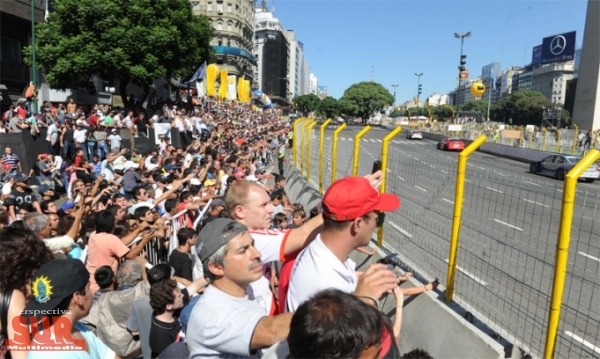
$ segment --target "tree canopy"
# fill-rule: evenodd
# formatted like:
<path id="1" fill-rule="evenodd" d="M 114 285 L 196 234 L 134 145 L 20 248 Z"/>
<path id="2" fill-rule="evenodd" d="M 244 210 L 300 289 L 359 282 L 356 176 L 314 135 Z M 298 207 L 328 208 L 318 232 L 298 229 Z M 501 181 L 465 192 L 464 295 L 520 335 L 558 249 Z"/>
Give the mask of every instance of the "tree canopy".
<path id="1" fill-rule="evenodd" d="M 306 116 L 309 113 L 315 111 L 318 107 L 321 100 L 317 95 L 311 93 L 305 95 L 299 96 L 293 99 L 294 106 Z"/>
<path id="2" fill-rule="evenodd" d="M 88 83 L 93 76 L 98 76 L 104 80 L 119 83 L 119 92 L 124 99 L 126 86 L 130 83 L 141 86 L 147 90 L 154 79 L 165 77 L 190 77 L 201 63 L 209 60 L 213 52 L 209 42 L 213 31 L 206 16 L 193 16 L 189 0 L 126 0 L 57 0 L 53 3 L 54 11 L 50 14 L 48 23 L 36 24 L 36 55 L 38 66 L 44 70 L 45 79 L 51 87 L 56 89 L 79 88 Z M 26 55 L 32 51 L 30 46 L 25 49 Z"/>
<path id="3" fill-rule="evenodd" d="M 342 111 L 349 115 L 360 117 L 365 121 L 377 112 L 382 110 L 387 105 L 393 104 L 394 98 L 393 96 L 385 87 L 378 83 L 372 82 L 361 82 L 350 86 L 339 101 Z"/>
<path id="4" fill-rule="evenodd" d="M 338 101 L 334 97 L 328 96 L 319 102 L 318 109 L 317 107 L 317 112 L 321 115 L 327 118 L 332 118 L 337 116 L 340 114 L 340 110 Z"/>
<path id="5" fill-rule="evenodd" d="M 500 122 L 508 122 L 511 118 L 513 124 L 518 125 L 534 124 L 537 125 L 541 124 L 544 108 L 553 108 L 554 104 L 549 100 L 539 91 L 523 90 L 512 94 L 498 101 L 492 108 L 491 116 L 493 120 Z M 570 120 L 570 116 L 567 110 L 562 110 L 561 123 L 566 125 Z"/>

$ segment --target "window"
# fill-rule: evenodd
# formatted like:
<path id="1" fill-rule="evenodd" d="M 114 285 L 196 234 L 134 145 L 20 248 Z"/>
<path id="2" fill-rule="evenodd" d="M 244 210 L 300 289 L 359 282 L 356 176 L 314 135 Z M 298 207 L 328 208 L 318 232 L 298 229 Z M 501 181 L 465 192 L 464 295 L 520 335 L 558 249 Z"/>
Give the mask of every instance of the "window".
<path id="1" fill-rule="evenodd" d="M 222 13 L 223 11 L 223 4 L 221 3 L 217 3 L 217 11 L 218 13 Z"/>
<path id="2" fill-rule="evenodd" d="M 208 2 L 207 5 L 207 12 L 211 12 L 213 11 L 212 2 Z"/>
<path id="3" fill-rule="evenodd" d="M 223 30 L 223 23 L 220 21 L 217 22 L 217 26 L 216 30 L 221 31 Z"/>
<path id="4" fill-rule="evenodd" d="M 227 5 L 227 12 L 231 13 L 232 11 L 232 5 L 233 4 L 229 3 Z"/>
<path id="5" fill-rule="evenodd" d="M 193 11 L 199 11 L 201 10 L 201 6 L 199 1 L 193 1 L 192 3 L 192 7 Z"/>
<path id="6" fill-rule="evenodd" d="M 227 31 L 230 31 L 231 33 L 233 25 L 232 21 L 228 21 L 227 26 Z"/>
<path id="7" fill-rule="evenodd" d="M 20 50 L 21 46 L 19 41 L 11 39 L 6 38 L 2 38 L 1 45 L 1 60 L 5 61 L 21 63 L 21 52 Z"/>

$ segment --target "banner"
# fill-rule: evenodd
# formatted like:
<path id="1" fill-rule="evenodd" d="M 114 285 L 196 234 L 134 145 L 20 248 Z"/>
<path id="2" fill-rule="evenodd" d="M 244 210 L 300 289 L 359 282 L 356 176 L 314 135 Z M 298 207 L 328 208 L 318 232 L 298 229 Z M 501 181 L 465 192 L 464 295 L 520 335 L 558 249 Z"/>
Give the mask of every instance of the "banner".
<path id="1" fill-rule="evenodd" d="M 161 141 L 160 137 L 167 136 L 165 137 L 170 137 L 171 133 L 171 124 L 169 123 L 156 123 L 154 124 L 155 136 L 155 144 L 160 146 L 161 142 Z"/>
<path id="2" fill-rule="evenodd" d="M 228 95 L 227 96 L 228 70 L 224 69 L 220 71 L 220 78 L 219 97 L 219 101 L 223 101 L 223 100 L 227 99 Z"/>
<path id="3" fill-rule="evenodd" d="M 217 76 L 219 72 L 218 66 L 215 64 L 211 64 L 207 66 L 206 77 L 206 82 L 207 96 L 212 97 L 216 96 L 215 95 L 215 82 L 217 78 Z"/>
<path id="4" fill-rule="evenodd" d="M 242 102 L 244 101 L 243 96 L 243 78 L 240 77 L 238 80 L 237 90 L 238 100 L 238 101 Z"/>
<path id="5" fill-rule="evenodd" d="M 232 101 L 236 100 L 237 96 L 236 91 L 236 76 L 234 75 L 229 75 L 227 81 L 227 87 L 228 99 Z"/>
<path id="6" fill-rule="evenodd" d="M 199 100 L 205 96 L 206 96 L 206 79 L 201 80 L 203 81 L 197 81 L 196 84 L 197 94 Z"/>
<path id="7" fill-rule="evenodd" d="M 250 102 L 250 81 L 244 79 L 243 82 L 242 91 L 243 89 L 243 102 L 247 102 L 246 103 Z"/>

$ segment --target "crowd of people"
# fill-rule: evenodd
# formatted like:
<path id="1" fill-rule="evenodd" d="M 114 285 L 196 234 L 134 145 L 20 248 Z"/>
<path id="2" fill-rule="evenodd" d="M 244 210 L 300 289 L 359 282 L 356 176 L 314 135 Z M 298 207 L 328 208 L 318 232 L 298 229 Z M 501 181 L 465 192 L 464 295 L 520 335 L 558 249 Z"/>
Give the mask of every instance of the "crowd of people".
<path id="1" fill-rule="evenodd" d="M 85 113 L 72 101 L 65 105 L 44 104 L 43 124 L 48 127 L 48 152 L 39 156 L 33 174 L 38 182 L 36 195 L 31 177 L 23 171 L 18 156 L 7 146 L 1 160 L 4 179 L 0 217 L 0 335 L 3 345 L 0 356 L 16 358 L 105 358 L 112 357 L 175 358 L 226 357 L 305 358 L 324 357 L 399 358 L 398 338 L 401 331 L 403 297 L 435 289 L 437 282 L 406 289 L 398 286 L 412 274 L 395 272 L 384 263 L 373 264 L 360 274 L 350 256 L 355 249 L 372 256 L 375 250 L 367 251 L 374 229 L 383 222 L 383 213 L 399 209 L 400 199 L 394 194 L 379 194 L 380 172 L 361 177 L 346 177 L 331 184 L 318 208 L 306 208 L 300 203 L 291 203 L 286 193 L 283 163 L 293 138 L 292 125 L 272 113 L 255 111 L 246 104 L 206 103 L 187 110 L 166 104 L 152 116 L 139 108 L 122 113 L 100 105 Z M 113 134 L 118 128 L 131 131 L 131 136 L 143 136 L 158 122 L 180 127 L 180 147 L 171 146 L 168 136 L 147 153 L 127 150 Z M 50 337 L 39 331 L 39 320 L 55 335 L 69 322 L 69 347 L 61 351 L 45 351 L 26 344 L 50 345 Z M 396 313 L 393 323 L 379 310 L 380 298 L 388 294 L 396 298 Z M 29 336 L 20 336 L 15 320 L 29 329 Z M 403 357 L 429 357 L 421 349 Z"/>

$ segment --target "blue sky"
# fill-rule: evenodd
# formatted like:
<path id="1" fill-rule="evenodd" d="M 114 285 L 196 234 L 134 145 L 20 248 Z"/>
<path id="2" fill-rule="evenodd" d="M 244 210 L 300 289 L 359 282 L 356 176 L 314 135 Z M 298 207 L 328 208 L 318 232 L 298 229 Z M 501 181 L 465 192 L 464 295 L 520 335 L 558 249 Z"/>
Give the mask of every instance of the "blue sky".
<path id="1" fill-rule="evenodd" d="M 397 103 L 399 104 L 416 96 L 417 78 L 414 73 L 425 73 L 421 78 L 423 89 L 421 99 L 433 93 L 446 93 L 455 88 L 460 51 L 460 40 L 454 38 L 454 31 L 463 34 L 471 30 L 472 36 L 464 41 L 464 50 L 472 78 L 480 75 L 482 67 L 494 61 L 501 63 L 501 68 L 526 65 L 531 62 L 531 48 L 542 43 L 544 37 L 576 30 L 577 48 L 581 48 L 588 0 L 536 1 L 505 1 L 473 0 L 469 1 L 431 0 L 370 0 L 276 0 L 267 2 L 269 9 L 275 8 L 275 14 L 286 30 L 295 30 L 296 38 L 304 44 L 305 55 L 313 72 L 319 78 L 319 85 L 326 85 L 330 96 L 339 98 L 350 85 L 362 81 L 371 81 L 373 65 L 373 79 L 392 91 L 391 84 L 397 84 Z"/>

